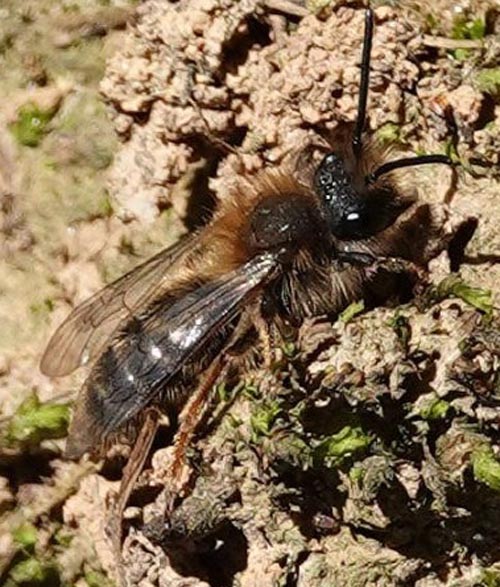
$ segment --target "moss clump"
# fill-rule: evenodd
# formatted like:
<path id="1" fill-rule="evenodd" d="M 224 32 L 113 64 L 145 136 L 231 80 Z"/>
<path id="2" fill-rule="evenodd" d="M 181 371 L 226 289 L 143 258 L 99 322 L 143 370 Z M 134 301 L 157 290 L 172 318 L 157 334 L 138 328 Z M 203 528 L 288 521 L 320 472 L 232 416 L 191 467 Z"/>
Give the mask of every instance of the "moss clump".
<path id="1" fill-rule="evenodd" d="M 455 18 L 451 35 L 453 39 L 480 40 L 484 38 L 486 31 L 486 24 L 483 18 L 470 19 L 465 15 L 461 15 Z M 471 52 L 467 49 L 459 48 L 453 51 L 453 55 L 457 60 L 462 61 L 468 58 Z"/>
<path id="2" fill-rule="evenodd" d="M 33 524 L 29 523 L 25 523 L 12 531 L 12 536 L 15 542 L 24 549 L 31 551 L 35 545 L 37 541 L 37 529 Z"/>
<path id="3" fill-rule="evenodd" d="M 55 587 L 59 586 L 61 583 L 58 571 L 53 564 L 46 563 L 34 557 L 31 557 L 16 564 L 11 570 L 4 587 L 38 586 Z"/>
<path id="4" fill-rule="evenodd" d="M 35 392 L 25 400 L 20 405 L 12 417 L 7 428 L 5 440 L 10 446 L 21 445 L 37 445 L 44 440 L 62 438 L 66 436 L 70 417 L 69 414 L 69 404 L 42 403 Z"/>
<path id="5" fill-rule="evenodd" d="M 353 318 L 362 312 L 365 308 L 364 302 L 365 301 L 361 300 L 356 302 L 351 303 L 339 316 L 342 321 L 346 323 L 350 322 Z"/>
<path id="6" fill-rule="evenodd" d="M 480 585 L 487 587 L 500 587 L 500 570 L 494 570 L 487 569 L 483 573 Z"/>
<path id="7" fill-rule="evenodd" d="M 101 572 L 92 570 L 85 573 L 84 578 L 88 586 L 89 587 L 113 587 L 114 583 Z"/>
<path id="8" fill-rule="evenodd" d="M 321 462 L 328 466 L 338 467 L 344 460 L 367 449 L 372 442 L 372 438 L 359 427 L 345 426 L 336 434 L 327 437 L 315 448 L 314 455 L 315 462 Z"/>
<path id="9" fill-rule="evenodd" d="M 456 17 L 453 24 L 452 33 L 452 38 L 457 39 L 462 39 L 479 40 L 484 38 L 486 30 L 486 25 L 484 20 L 478 17 L 472 20 L 462 14 L 461 16 Z"/>
<path id="10" fill-rule="evenodd" d="M 49 124 L 55 113 L 55 109 L 47 110 L 42 110 L 35 104 L 31 102 L 22 106 L 17 113 L 17 120 L 10 125 L 10 130 L 18 142 L 22 145 L 32 147 L 37 147 L 49 130 Z"/>
<path id="11" fill-rule="evenodd" d="M 494 95 L 500 94 L 500 68 L 488 68 L 480 71 L 476 74 L 475 79 L 477 86 L 482 92 L 488 93 Z"/>
<path id="12" fill-rule="evenodd" d="M 397 310 L 394 315 L 389 321 L 388 324 L 394 331 L 397 337 L 401 344 L 405 347 L 407 346 L 411 338 L 411 329 L 408 317 L 404 315 Z"/>
<path id="13" fill-rule="evenodd" d="M 493 307 L 492 291 L 473 287 L 465 283 L 461 278 L 456 275 L 451 275 L 439 283 L 437 290 L 438 298 L 443 299 L 447 297 L 456 297 L 462 300 L 466 303 L 490 316 L 494 308 Z"/>
<path id="14" fill-rule="evenodd" d="M 254 442 L 258 441 L 259 438 L 267 436 L 270 434 L 272 427 L 282 410 L 278 403 L 274 402 L 269 402 L 255 411 L 251 418 L 252 437 Z"/>
<path id="15" fill-rule="evenodd" d="M 487 485 L 487 486 L 496 491 L 500 491 L 500 461 L 497 460 L 492 450 L 489 446 L 483 446 L 475 451 L 472 456 L 472 463 L 474 476 L 476 480 Z"/>
<path id="16" fill-rule="evenodd" d="M 392 144 L 401 142 L 401 128 L 397 124 L 391 123 L 386 123 L 377 130 L 376 135 L 378 140 L 385 144 Z"/>
<path id="17" fill-rule="evenodd" d="M 438 398 L 434 398 L 420 410 L 420 415 L 426 420 L 437 420 L 446 417 L 447 413 L 451 406 L 448 401 Z"/>

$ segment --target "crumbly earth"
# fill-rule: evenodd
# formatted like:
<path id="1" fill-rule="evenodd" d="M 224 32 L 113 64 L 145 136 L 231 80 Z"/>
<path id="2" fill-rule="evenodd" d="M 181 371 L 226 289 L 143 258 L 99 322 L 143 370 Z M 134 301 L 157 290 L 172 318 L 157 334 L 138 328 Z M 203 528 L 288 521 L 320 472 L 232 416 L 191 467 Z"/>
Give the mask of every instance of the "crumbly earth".
<path id="1" fill-rule="evenodd" d="M 125 511 L 122 573 L 130 586 L 189 586 L 468 586 L 500 584 L 499 303 L 499 283 L 500 14 L 494 0 L 439 1 L 431 3 L 403 2 L 394 7 L 377 2 L 368 121 L 369 131 L 399 152 L 448 152 L 461 163 L 454 178 L 448 169 L 431 166 L 411 172 L 421 197 L 447 218 L 447 231 L 467 246 L 456 277 L 451 280 L 447 239 L 434 244 L 439 253 L 430 265 L 430 287 L 404 306 L 371 309 L 355 308 L 335 322 L 322 318 L 303 324 L 298 341 L 277 350 L 272 372 L 247 373 L 217 388 L 206 426 L 191 448 L 186 473 L 194 487 L 165 520 L 168 484 L 164 474 L 173 451 L 160 439 Z M 123 460 L 119 455 L 102 464 L 65 462 L 61 457 L 67 413 L 51 412 L 38 435 L 23 436 L 15 426 L 22 403 L 35 392 L 42 402 L 64 409 L 83 379 L 80 374 L 56 381 L 40 375 L 37 365 L 51 331 L 78 302 L 150 254 L 204 223 L 217 200 L 228 196 L 240 174 L 250 177 L 264 166 L 277 165 L 299 145 L 319 144 L 355 118 L 363 21 L 361 3 L 281 0 L 146 0 L 137 6 L 121 0 L 26 1 L 4 0 L 0 14 L 0 186 L 0 583 L 8 585 L 106 585 L 117 578 L 116 561 L 105 529 L 110 498 L 118 488 Z"/>

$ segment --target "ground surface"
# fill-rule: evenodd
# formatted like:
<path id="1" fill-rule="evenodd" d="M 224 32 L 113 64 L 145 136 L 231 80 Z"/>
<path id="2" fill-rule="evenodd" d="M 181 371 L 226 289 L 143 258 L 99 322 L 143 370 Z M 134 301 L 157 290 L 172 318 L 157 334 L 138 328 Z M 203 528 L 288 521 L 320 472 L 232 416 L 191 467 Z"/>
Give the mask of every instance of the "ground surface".
<path id="1" fill-rule="evenodd" d="M 441 2 L 423 11 L 410 1 L 396 9 L 377 4 L 369 124 L 378 137 L 412 152 L 449 152 L 463 163 L 453 191 L 449 171 L 427 167 L 415 174 L 412 185 L 448 219 L 451 233 L 465 217 L 478 220 L 456 279 L 443 282 L 451 267 L 445 251 L 430 263 L 432 287 L 417 304 L 363 311 L 332 324 L 325 319 L 304 325 L 297 344 L 282 349 L 282 358 L 266 381 L 243 376 L 237 390 L 219 387 L 219 409 L 190 455 L 197 487 L 175 512 L 168 532 L 157 522 L 162 510 L 163 470 L 170 454 L 161 440 L 132 497 L 126 518 L 123 554 L 126 579 L 133 585 L 294 585 L 298 586 L 500 585 L 499 335 L 496 308 L 499 304 L 500 219 L 498 170 L 500 147 L 500 18 L 494 2 Z M 0 583 L 8 585 L 102 585 L 117 572 L 103 528 L 108 494 L 118 488 L 121 461 L 115 458 L 97 474 L 96 465 L 67 463 L 61 457 L 69 409 L 83 374 L 52 381 L 38 373 L 38 363 L 50 333 L 75 304 L 147 256 L 204 222 L 217 199 L 227 197 L 239 173 L 250 176 L 266 165 L 278 164 L 295 145 L 320 138 L 355 116 L 363 14 L 356 3 L 186 0 L 176 3 L 150 0 L 140 5 L 92 0 L 55 3 L 6 0 L 0 7 L 0 313 Z M 451 198 L 451 213 L 442 205 Z"/>

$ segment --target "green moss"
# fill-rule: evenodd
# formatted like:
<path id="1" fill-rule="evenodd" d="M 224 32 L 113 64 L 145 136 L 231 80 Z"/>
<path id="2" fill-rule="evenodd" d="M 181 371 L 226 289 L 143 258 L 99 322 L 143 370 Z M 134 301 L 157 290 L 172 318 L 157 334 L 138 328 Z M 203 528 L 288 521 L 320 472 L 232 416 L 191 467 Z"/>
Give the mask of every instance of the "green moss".
<path id="1" fill-rule="evenodd" d="M 427 13 L 425 16 L 425 23 L 429 31 L 438 29 L 439 21 L 435 15 L 431 13 Z"/>
<path id="2" fill-rule="evenodd" d="M 405 346 L 408 344 L 411 337 L 411 330 L 410 326 L 409 319 L 398 311 L 396 311 L 394 315 L 388 322 L 388 326 L 393 329 L 401 344 Z"/>
<path id="3" fill-rule="evenodd" d="M 38 146 L 42 139 L 47 134 L 49 130 L 48 126 L 55 113 L 55 109 L 49 110 L 43 110 L 33 103 L 28 103 L 21 107 L 17 113 L 17 120 L 9 126 L 10 130 L 18 142 L 24 146 L 34 147 Z"/>
<path id="4" fill-rule="evenodd" d="M 401 138 L 401 131 L 400 126 L 390 122 L 385 124 L 377 130 L 376 135 L 379 140 L 384 144 L 391 144 L 400 142 Z"/>
<path id="5" fill-rule="evenodd" d="M 349 478 L 354 482 L 361 482 L 366 474 L 366 470 L 362 467 L 355 465 L 349 470 Z"/>
<path id="6" fill-rule="evenodd" d="M 58 545 L 64 548 L 68 548 L 73 541 L 74 535 L 68 532 L 66 528 L 62 524 L 54 533 L 53 538 L 54 542 Z"/>
<path id="7" fill-rule="evenodd" d="M 359 427 L 344 426 L 338 433 L 326 438 L 315 448 L 314 455 L 315 462 L 335 467 L 340 465 L 345 459 L 354 455 L 367 449 L 372 442 L 372 438 L 368 435 Z"/>
<path id="8" fill-rule="evenodd" d="M 480 586 L 483 587 L 500 587 L 500 570 L 495 570 L 487 569 L 483 571 L 481 579 Z"/>
<path id="9" fill-rule="evenodd" d="M 242 391 L 241 392 L 242 396 L 248 399 L 252 400 L 256 400 L 260 398 L 260 393 L 259 389 L 257 385 L 255 385 L 253 381 L 245 380 L 243 383 Z"/>
<path id="10" fill-rule="evenodd" d="M 54 301 L 50 298 L 46 298 L 41 301 L 32 303 L 29 308 L 31 313 L 34 317 L 40 317 L 44 318 L 52 312 L 54 308 Z"/>
<path id="11" fill-rule="evenodd" d="M 478 72 L 475 77 L 475 81 L 480 91 L 495 95 L 500 94 L 500 68 L 490 68 L 488 69 L 484 69 Z"/>
<path id="12" fill-rule="evenodd" d="M 490 316 L 493 310 L 493 299 L 491 291 L 473 287 L 467 284 L 457 275 L 450 275 L 443 280 L 438 286 L 437 290 L 438 296 L 441 300 L 447 297 L 456 297 L 462 300 L 468 304 Z"/>
<path id="13" fill-rule="evenodd" d="M 292 358 L 296 355 L 297 351 L 297 348 L 294 342 L 289 341 L 282 344 L 282 350 L 284 354 L 287 358 Z"/>
<path id="14" fill-rule="evenodd" d="M 282 410 L 281 409 L 277 402 L 270 402 L 262 406 L 261 406 L 252 414 L 250 422 L 252 430 L 252 438 L 254 442 L 263 436 L 267 436 L 270 434 L 272 427 Z"/>
<path id="15" fill-rule="evenodd" d="M 41 403 L 35 392 L 21 403 L 9 422 L 6 433 L 6 441 L 9 445 L 24 444 L 36 445 L 45 440 L 63 438 L 67 433 L 67 429 L 69 422 L 69 404 Z"/>
<path id="16" fill-rule="evenodd" d="M 356 302 L 351 303 L 339 316 L 342 321 L 346 323 L 350 322 L 354 317 L 363 312 L 365 308 L 364 302 L 365 301 L 361 300 Z"/>
<path id="17" fill-rule="evenodd" d="M 88 587 L 113 587 L 114 583 L 103 573 L 99 571 L 92 570 L 85 573 L 84 577 Z"/>
<path id="18" fill-rule="evenodd" d="M 453 140 L 450 139 L 446 144 L 445 147 L 445 154 L 451 159 L 453 163 L 459 165 L 463 165 L 463 163 L 457 150 L 457 148 Z"/>
<path id="19" fill-rule="evenodd" d="M 477 18 L 470 20 L 466 15 L 461 15 L 455 18 L 451 35 L 453 39 L 481 40 L 485 37 L 486 27 L 485 21 L 481 18 Z M 466 59 L 470 56 L 471 52 L 469 49 L 459 48 L 451 52 L 457 60 L 462 61 Z"/>
<path id="20" fill-rule="evenodd" d="M 55 566 L 43 562 L 36 558 L 32 557 L 18 563 L 11 569 L 6 583 L 6 587 L 17 586 L 31 586 L 58 587 L 60 584 L 60 578 Z"/>
<path id="21" fill-rule="evenodd" d="M 106 218 L 112 218 L 114 211 L 111 199 L 108 192 L 105 191 L 98 202 L 99 216 Z"/>
<path id="22" fill-rule="evenodd" d="M 448 402 L 440 398 L 434 398 L 429 401 L 420 411 L 420 415 L 426 420 L 435 420 L 440 419 L 445 417 L 449 410 L 451 406 Z"/>
<path id="23" fill-rule="evenodd" d="M 476 18 L 470 21 L 466 16 L 460 15 L 455 18 L 452 29 L 452 38 L 457 39 L 464 39 L 479 40 L 484 38 L 486 30 L 485 21 L 481 18 Z"/>
<path id="24" fill-rule="evenodd" d="M 484 445 L 475 451 L 472 456 L 472 461 L 473 473 L 476 480 L 486 485 L 496 491 L 500 491 L 500 462 L 495 456 L 491 447 Z"/>
<path id="25" fill-rule="evenodd" d="M 215 386 L 215 391 L 217 396 L 218 402 L 227 402 L 231 396 L 230 390 L 227 387 L 226 382 L 221 382 Z"/>
<path id="26" fill-rule="evenodd" d="M 36 527 L 32 524 L 28 523 L 24 523 L 12 531 L 12 536 L 15 542 L 23 548 L 29 550 L 33 548 L 37 541 L 37 531 Z"/>

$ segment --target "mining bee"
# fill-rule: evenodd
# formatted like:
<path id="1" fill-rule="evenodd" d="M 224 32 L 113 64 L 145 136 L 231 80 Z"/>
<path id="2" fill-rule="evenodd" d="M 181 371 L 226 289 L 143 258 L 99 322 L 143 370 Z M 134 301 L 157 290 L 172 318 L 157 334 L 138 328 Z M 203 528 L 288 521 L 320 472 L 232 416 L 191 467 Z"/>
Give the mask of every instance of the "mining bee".
<path id="1" fill-rule="evenodd" d="M 212 388 L 236 356 L 239 349 L 260 344 L 266 358 L 285 327 L 300 325 L 308 316 L 335 315 L 352 302 L 362 298 L 379 299 L 387 296 L 392 276 L 402 274 L 412 280 L 429 259 L 422 253 L 431 223 L 428 206 L 417 202 L 416 190 L 409 186 L 404 168 L 425 164 L 453 165 L 446 155 L 427 155 L 387 160 L 387 149 L 379 146 L 374 138 L 364 134 L 373 28 L 373 11 L 366 10 L 358 110 L 351 141 L 332 144 L 315 163 L 310 145 L 304 146 L 278 166 L 262 170 L 250 177 L 241 177 L 231 196 L 219 203 L 209 224 L 163 251 L 109 285 L 74 310 L 52 336 L 41 362 L 41 371 L 50 376 L 65 376 L 83 364 L 93 364 L 77 400 L 66 446 L 66 455 L 74 459 L 105 444 L 150 408 L 182 411 L 176 446 L 180 460 Z M 146 428 L 144 446 L 149 446 L 155 430 L 154 424 Z"/>

